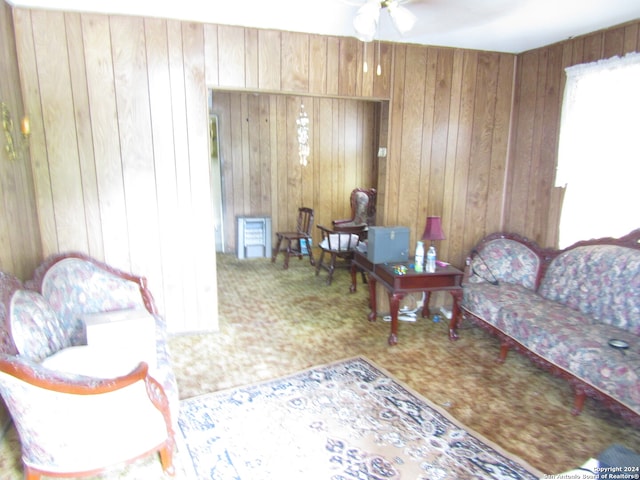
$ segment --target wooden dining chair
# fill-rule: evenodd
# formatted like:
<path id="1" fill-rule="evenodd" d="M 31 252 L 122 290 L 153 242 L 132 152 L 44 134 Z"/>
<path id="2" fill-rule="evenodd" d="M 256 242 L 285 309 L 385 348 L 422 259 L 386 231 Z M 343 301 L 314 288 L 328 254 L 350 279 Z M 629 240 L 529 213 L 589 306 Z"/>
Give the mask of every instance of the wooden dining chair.
<path id="1" fill-rule="evenodd" d="M 331 284 L 335 269 L 339 267 L 351 268 L 351 262 L 353 259 L 355 250 L 360 241 L 359 235 L 355 233 L 330 230 L 318 224 L 317 228 L 321 231 L 322 239 L 319 245 L 321 252 L 319 260 L 316 267 L 316 276 L 323 269 L 328 271 L 327 285 Z M 327 263 L 325 263 L 325 257 L 327 257 Z"/>
<path id="2" fill-rule="evenodd" d="M 281 232 L 276 232 L 277 239 L 275 248 L 273 249 L 272 264 L 276 261 L 277 256 L 280 251 L 284 252 L 284 263 L 283 268 L 288 270 L 290 255 L 297 255 L 300 260 L 304 254 L 308 254 L 311 266 L 315 266 L 315 262 L 312 251 L 311 230 L 314 219 L 314 209 L 306 207 L 300 207 L 298 210 L 298 217 L 295 231 Z"/>

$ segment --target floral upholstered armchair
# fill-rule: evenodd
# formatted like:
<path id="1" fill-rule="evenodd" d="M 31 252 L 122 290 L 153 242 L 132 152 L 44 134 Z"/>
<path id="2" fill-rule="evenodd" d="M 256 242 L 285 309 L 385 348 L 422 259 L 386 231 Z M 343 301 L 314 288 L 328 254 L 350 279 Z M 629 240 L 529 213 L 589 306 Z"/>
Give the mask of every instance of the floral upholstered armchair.
<path id="1" fill-rule="evenodd" d="M 143 278 L 121 272 L 82 254 L 65 254 L 50 258 L 37 269 L 33 279 L 25 283 L 6 273 L 0 273 L 0 390 L 14 423 L 21 442 L 25 479 L 39 479 L 42 475 L 67 476 L 92 474 L 158 451 L 163 471 L 173 475 L 174 429 L 177 418 L 178 392 L 166 345 L 166 328 Z M 143 355 L 145 348 L 121 350 L 121 346 L 87 342 L 87 319 L 94 315 L 119 315 L 121 312 L 134 312 L 133 321 L 152 325 L 151 339 L 152 353 Z"/>

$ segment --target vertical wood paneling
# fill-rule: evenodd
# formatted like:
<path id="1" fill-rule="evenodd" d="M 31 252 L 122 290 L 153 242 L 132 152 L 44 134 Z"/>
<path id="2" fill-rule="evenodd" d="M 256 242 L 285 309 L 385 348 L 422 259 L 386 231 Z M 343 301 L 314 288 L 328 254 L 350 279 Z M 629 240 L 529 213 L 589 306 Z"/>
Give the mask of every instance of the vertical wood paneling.
<path id="1" fill-rule="evenodd" d="M 177 171 L 174 154 L 175 148 L 172 121 L 160 122 L 152 120 L 153 159 L 156 178 L 159 248 L 159 266 L 161 266 L 162 296 L 155 301 L 162 302 L 163 311 L 169 319 L 185 318 L 185 302 L 182 278 L 182 262 L 173 252 L 180 251 L 182 240 L 179 227 L 180 219 L 177 185 Z M 171 89 L 171 79 L 169 65 L 169 53 L 168 30 L 166 21 L 155 19 L 145 19 L 146 56 L 149 60 L 148 69 L 150 81 L 149 88 L 150 113 L 152 119 L 164 118 L 172 120 Z"/>
<path id="2" fill-rule="evenodd" d="M 484 225 L 488 233 L 500 230 L 504 224 L 505 213 L 504 202 L 506 187 L 506 179 L 508 164 L 508 152 L 511 124 L 513 83 L 515 70 L 515 58 L 500 55 L 498 76 L 496 85 L 497 89 L 495 94 L 496 104 L 492 146 L 491 163 L 487 201 L 487 205 L 496 206 L 495 210 L 489 212 Z M 509 92 L 509 95 L 501 95 L 500 92 Z"/>
<path id="3" fill-rule="evenodd" d="M 282 88 L 284 91 L 299 92 L 309 92 L 309 65 L 310 61 L 309 56 L 309 36 L 304 34 L 288 32 L 282 32 L 282 66 L 286 65 L 282 72 Z"/>
<path id="4" fill-rule="evenodd" d="M 473 238 L 477 238 L 476 234 L 470 233 L 468 229 L 475 230 L 484 219 L 475 217 L 475 213 L 468 210 L 468 199 L 473 194 L 475 179 L 472 172 L 472 159 L 471 154 L 473 149 L 472 140 L 474 128 L 473 122 L 475 103 L 475 92 L 477 65 L 477 53 L 464 51 L 460 67 L 461 88 L 460 95 L 460 113 L 458 119 L 458 128 L 456 140 L 456 169 L 460 177 L 464 178 L 464 181 L 456 184 L 456 189 L 460 188 L 462 193 L 459 199 L 459 204 L 456 209 L 464 218 L 462 234 L 464 240 L 462 244 L 463 248 L 473 243 Z"/>
<path id="5" fill-rule="evenodd" d="M 334 37 L 329 37 L 327 40 L 327 53 L 326 92 L 316 92 L 319 93 L 324 93 L 329 96 L 338 95 L 339 89 L 339 76 L 340 62 L 339 58 L 340 54 L 340 42 L 338 38 Z"/>
<path id="6" fill-rule="evenodd" d="M 100 212 L 100 201 L 97 186 L 97 180 L 95 166 L 95 158 L 92 139 L 90 116 L 90 106 L 86 78 L 86 67 L 83 46 L 82 26 L 80 14 L 66 14 L 65 19 L 67 47 L 69 53 L 70 75 L 72 90 L 80 168 L 80 173 L 82 178 L 81 191 L 83 196 L 84 210 L 84 222 L 86 222 L 87 238 L 87 251 L 92 255 L 98 258 L 104 258 L 102 223 Z"/>
<path id="7" fill-rule="evenodd" d="M 391 44 L 387 43 L 381 43 L 376 46 L 376 57 L 381 66 L 381 74 L 377 76 L 376 68 L 377 62 L 371 63 L 370 72 L 375 72 L 373 94 L 374 98 L 390 98 L 391 79 L 393 75 L 394 68 L 393 67 L 393 48 Z"/>
<path id="8" fill-rule="evenodd" d="M 328 66 L 327 62 L 328 58 L 328 37 L 319 35 L 311 35 L 309 48 L 310 56 L 313 60 L 310 65 L 309 74 L 309 90 L 318 94 L 327 94 L 327 74 Z"/>
<path id="9" fill-rule="evenodd" d="M 207 105 L 207 88 L 205 82 L 204 34 L 202 25 L 195 23 L 182 23 L 184 57 L 185 91 L 188 139 L 188 154 L 190 174 L 190 189 L 192 202 L 191 223 L 186 233 L 185 244 L 193 246 L 193 251 L 188 254 L 195 271 L 195 289 L 197 297 L 197 316 L 184 318 L 180 330 L 205 330 L 216 329 L 218 325 L 217 310 L 216 258 L 215 251 L 215 234 L 213 204 L 211 196 L 211 164 L 209 146 L 209 127 Z"/>
<path id="10" fill-rule="evenodd" d="M 144 23 L 142 18 L 126 17 L 111 23 L 113 61 L 120 144 L 120 157 L 122 168 L 128 237 L 129 270 L 140 271 L 152 279 L 159 279 L 161 275 L 158 260 L 159 256 L 159 236 L 157 206 L 156 178 L 152 144 L 148 70 L 146 59 Z"/>
<path id="11" fill-rule="evenodd" d="M 426 87 L 428 92 L 433 91 L 427 98 L 432 98 L 432 104 L 430 117 L 433 118 L 430 139 L 425 139 L 423 149 L 428 148 L 431 161 L 431 172 L 430 177 L 435 180 L 430 186 L 426 200 L 421 201 L 422 207 L 416 220 L 417 225 L 424 221 L 427 215 L 439 215 L 445 219 L 444 210 L 447 194 L 447 186 L 445 181 L 447 164 L 447 147 L 449 131 L 453 50 L 439 49 L 433 49 L 430 54 L 429 69 Z M 428 204 L 430 206 L 428 211 L 423 207 Z"/>
<path id="12" fill-rule="evenodd" d="M 389 201 L 400 197 L 400 184 L 398 163 L 402 156 L 402 134 L 404 126 L 402 119 L 403 111 L 403 102 L 404 76 L 407 45 L 396 45 L 394 49 L 394 65 L 392 89 L 392 98 L 398 99 L 390 103 L 389 122 L 389 139 L 386 165 L 388 174 L 383 179 L 385 183 L 384 187 L 385 193 L 385 217 L 376 219 L 379 225 L 397 225 L 400 201 Z"/>
<path id="13" fill-rule="evenodd" d="M 244 88 L 246 79 L 245 66 L 245 40 L 244 29 L 240 27 L 221 25 L 218 28 L 218 65 L 219 85 L 229 87 Z"/>
<path id="14" fill-rule="evenodd" d="M 258 31 L 254 29 L 245 29 L 245 62 L 246 76 L 245 87 L 251 89 L 257 89 L 259 86 L 259 74 L 260 70 L 259 66 Z"/>
<path id="15" fill-rule="evenodd" d="M 354 96 L 358 95 L 358 74 L 361 70 L 362 65 L 358 63 L 358 53 L 360 42 L 353 38 L 344 37 L 340 39 L 339 65 L 338 90 L 340 96 Z"/>
<path id="16" fill-rule="evenodd" d="M 427 79 L 427 59 L 428 49 L 416 46 L 408 46 L 406 50 L 406 66 L 403 77 L 402 125 L 401 148 L 399 152 L 398 193 L 398 202 L 401 206 L 398 210 L 396 224 L 407 226 L 415 225 L 417 220 L 417 212 L 421 211 L 423 207 L 419 202 L 422 185 L 429 185 L 430 165 L 430 156 L 422 157 L 423 141 L 423 120 L 427 121 L 427 126 L 431 129 L 432 118 L 425 118 L 425 83 Z"/>
<path id="17" fill-rule="evenodd" d="M 259 52 L 258 65 L 259 89 L 280 91 L 281 85 L 280 75 L 282 71 L 281 60 L 281 33 L 276 31 L 258 30 L 258 44 L 255 49 Z"/>
<path id="18" fill-rule="evenodd" d="M 461 168 L 461 163 L 457 158 L 457 149 L 459 118 L 461 112 L 462 64 L 463 58 L 462 51 L 454 49 L 452 56 L 450 77 L 448 81 L 450 85 L 449 90 L 449 115 L 446 120 L 447 124 L 447 139 L 445 159 L 446 169 L 444 180 L 444 192 L 442 216 L 443 227 L 446 232 L 458 232 L 463 231 L 464 223 L 464 198 L 466 194 L 466 168 Z M 441 245 L 440 252 L 441 257 L 459 266 L 462 253 L 463 236 L 446 233 L 448 241 Z M 443 80 L 438 84 L 443 86 Z"/>
<path id="19" fill-rule="evenodd" d="M 636 22 L 637 23 L 630 24 L 624 27 L 624 48 L 623 52 L 624 54 L 637 51 L 640 44 L 640 23 Z"/>
<path id="20" fill-rule="evenodd" d="M 85 60 L 91 119 L 91 124 L 100 209 L 104 250 L 104 258 L 107 262 L 128 270 L 130 260 L 128 247 L 122 239 L 129 239 L 128 230 L 120 148 L 118 118 L 109 17 L 98 15 L 82 15 L 83 42 L 85 50 Z"/>
<path id="21" fill-rule="evenodd" d="M 87 235 L 83 212 L 83 204 L 78 153 L 76 148 L 69 152 L 65 151 L 68 145 L 75 145 L 77 135 L 73 110 L 73 104 L 69 71 L 57 72 L 57 65 L 61 58 L 64 63 L 68 63 L 64 17 L 62 13 L 47 16 L 35 10 L 32 15 L 34 42 L 38 72 L 50 81 L 40 83 L 41 95 L 51 100 L 42 106 L 43 123 L 52 126 L 47 129 L 46 146 L 49 157 L 48 179 L 39 176 L 36 181 L 42 179 L 51 189 L 52 208 L 55 220 L 55 242 L 45 246 L 45 253 L 50 253 L 60 250 L 87 250 Z"/>
<path id="22" fill-rule="evenodd" d="M 36 58 L 31 11 L 18 11 L 14 12 L 16 35 L 16 46 L 20 68 L 20 75 L 24 90 L 25 102 L 25 110 L 30 116 L 32 134 L 29 140 L 31 159 L 31 169 L 33 177 L 33 186 L 38 217 L 40 242 L 43 255 L 47 255 L 57 243 L 55 221 L 50 180 L 49 165 L 47 158 L 47 147 L 44 135 L 45 127 L 43 120 L 42 106 L 40 100 L 41 95 Z"/>
<path id="23" fill-rule="evenodd" d="M 38 104 L 32 100 L 26 100 L 23 107 L 18 67 L 20 60 L 25 62 L 25 68 L 31 68 L 36 62 L 29 52 L 32 39 L 15 38 L 11 8 L 5 2 L 0 7 L 0 68 L 3 73 L 3 80 L 0 84 L 0 99 L 7 104 L 14 125 L 13 134 L 21 153 L 16 161 L 10 160 L 5 149 L 4 132 L 0 141 L 0 270 L 13 274 L 22 280 L 28 278 L 42 256 L 36 201 L 37 197 L 30 167 L 30 153 L 44 152 L 43 142 L 34 142 L 30 150 L 22 141 L 19 131 L 19 121 L 25 113 L 32 117 L 33 132 L 42 131 Z M 29 15 L 20 11 L 15 17 L 15 22 L 27 26 L 30 21 Z M 37 92 L 37 83 L 31 82 L 23 86 L 31 92 Z M 5 410 L 0 416 L 2 425 L 5 425 L 8 415 Z"/>
<path id="24" fill-rule="evenodd" d="M 218 29 L 217 25 L 206 24 L 204 25 L 205 59 L 205 80 L 208 86 L 215 86 L 219 85 L 219 71 L 218 67 L 219 63 L 218 54 Z"/>
<path id="25" fill-rule="evenodd" d="M 186 108 L 186 77 L 183 47 L 183 31 L 181 22 L 173 21 L 167 21 L 167 39 L 169 60 L 169 77 L 171 92 L 170 98 L 172 115 L 166 119 L 166 128 L 173 129 L 173 149 L 171 153 L 175 167 L 175 175 L 177 220 L 174 226 L 177 235 L 176 242 L 185 252 L 176 255 L 176 250 L 167 251 L 164 255 L 174 255 L 180 263 L 178 279 L 181 283 L 176 291 L 175 301 L 183 300 L 181 307 L 183 315 L 179 317 L 174 317 L 168 320 L 175 325 L 174 329 L 178 331 L 183 330 L 183 323 L 189 319 L 198 320 L 198 304 L 196 268 L 193 264 L 193 249 L 191 243 L 194 233 L 192 226 L 194 222 L 193 215 L 193 200 L 191 192 L 192 171 L 188 157 L 189 152 L 188 137 L 188 114 Z M 165 123 L 160 120 L 155 120 L 160 123 Z M 176 306 L 176 313 L 180 312 Z M 188 249 L 183 246 L 189 245 Z"/>

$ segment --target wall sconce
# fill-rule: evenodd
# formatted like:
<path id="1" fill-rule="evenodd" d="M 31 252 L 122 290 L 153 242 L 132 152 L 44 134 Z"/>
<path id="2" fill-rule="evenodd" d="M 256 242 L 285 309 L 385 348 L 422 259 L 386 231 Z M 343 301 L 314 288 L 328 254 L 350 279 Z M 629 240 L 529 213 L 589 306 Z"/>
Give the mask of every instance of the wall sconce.
<path id="1" fill-rule="evenodd" d="M 301 104 L 300 112 L 297 121 L 296 119 L 297 131 L 297 135 L 299 146 L 299 161 L 302 166 L 307 166 L 310 152 L 309 139 L 309 118 L 304 108 L 304 104 Z"/>
<path id="2" fill-rule="evenodd" d="M 13 137 L 13 122 L 10 115 L 10 112 L 6 103 L 2 102 L 1 105 L 2 123 L 2 127 L 5 134 L 6 144 L 5 149 L 10 160 L 16 160 L 16 156 L 15 145 Z"/>
<path id="3" fill-rule="evenodd" d="M 6 103 L 2 101 L 1 106 L 2 128 L 4 132 L 6 141 L 5 150 L 10 160 L 16 160 L 18 155 L 16 148 L 16 143 L 14 140 L 14 126 L 9 109 Z M 23 145 L 26 149 L 27 141 L 30 134 L 30 125 L 29 118 L 25 115 L 21 121 L 20 128 L 24 140 Z"/>

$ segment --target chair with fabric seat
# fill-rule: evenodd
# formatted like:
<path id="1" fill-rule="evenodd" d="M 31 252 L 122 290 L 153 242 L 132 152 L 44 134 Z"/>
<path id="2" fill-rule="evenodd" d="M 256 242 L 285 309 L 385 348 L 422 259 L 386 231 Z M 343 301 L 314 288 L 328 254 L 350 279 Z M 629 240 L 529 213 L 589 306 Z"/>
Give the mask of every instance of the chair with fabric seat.
<path id="1" fill-rule="evenodd" d="M 357 233 L 334 231 L 319 225 L 316 227 L 321 231 L 322 239 L 319 245 L 321 252 L 319 260 L 316 267 L 316 275 L 319 275 L 321 269 L 328 270 L 327 285 L 331 284 L 335 269 L 340 267 L 347 268 L 351 268 L 351 260 L 353 259 L 355 250 L 360 242 L 360 238 Z M 325 256 L 329 258 L 325 264 Z"/>
<path id="2" fill-rule="evenodd" d="M 308 254 L 311 266 L 315 266 L 315 262 L 311 246 L 312 244 L 312 238 L 311 231 L 314 219 L 314 209 L 307 207 L 300 207 L 298 210 L 298 216 L 295 231 L 283 232 L 276 232 L 277 239 L 275 248 L 273 249 L 272 262 L 273 264 L 276 260 L 277 255 L 281 250 L 284 254 L 284 263 L 283 268 L 288 269 L 291 254 L 296 255 L 302 260 L 303 255 Z M 283 249 L 282 247 L 283 241 L 285 244 Z"/>
<path id="3" fill-rule="evenodd" d="M 351 218 L 340 220 L 332 220 L 332 226 L 334 231 L 347 232 L 358 234 L 361 240 L 366 240 L 367 236 L 368 227 L 375 224 L 377 192 L 375 188 L 363 189 L 365 188 L 357 188 L 352 191 L 350 196 Z"/>

